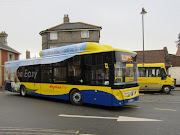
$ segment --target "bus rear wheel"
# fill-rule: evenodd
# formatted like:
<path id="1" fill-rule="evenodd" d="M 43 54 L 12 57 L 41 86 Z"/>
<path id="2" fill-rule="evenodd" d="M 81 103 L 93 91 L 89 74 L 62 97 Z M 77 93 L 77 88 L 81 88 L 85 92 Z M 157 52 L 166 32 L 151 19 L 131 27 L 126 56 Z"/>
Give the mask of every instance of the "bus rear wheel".
<path id="1" fill-rule="evenodd" d="M 168 94 L 171 92 L 171 87 L 169 86 L 163 86 L 162 91 L 163 93 Z"/>
<path id="2" fill-rule="evenodd" d="M 24 97 L 27 96 L 27 91 L 25 87 L 26 86 L 21 86 L 20 91 L 20 95 Z"/>
<path id="3" fill-rule="evenodd" d="M 82 105 L 83 103 L 82 96 L 81 92 L 77 90 L 73 90 L 70 94 L 70 100 L 72 104 L 77 105 Z"/>

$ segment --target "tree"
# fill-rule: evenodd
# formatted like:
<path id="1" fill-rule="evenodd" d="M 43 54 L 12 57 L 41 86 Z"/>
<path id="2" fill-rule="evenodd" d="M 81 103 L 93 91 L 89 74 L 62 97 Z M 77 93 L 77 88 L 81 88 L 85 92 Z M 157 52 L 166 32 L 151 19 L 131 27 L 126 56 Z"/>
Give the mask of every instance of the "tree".
<path id="1" fill-rule="evenodd" d="M 178 40 L 174 42 L 177 44 L 177 48 L 179 44 L 180 46 L 180 32 L 178 35 Z"/>

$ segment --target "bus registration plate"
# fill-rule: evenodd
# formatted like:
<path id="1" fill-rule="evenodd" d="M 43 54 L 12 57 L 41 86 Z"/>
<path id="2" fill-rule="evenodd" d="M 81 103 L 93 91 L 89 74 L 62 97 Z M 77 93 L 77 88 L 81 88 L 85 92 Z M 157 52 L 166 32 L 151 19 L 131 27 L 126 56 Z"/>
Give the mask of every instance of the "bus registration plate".
<path id="1" fill-rule="evenodd" d="M 127 101 L 130 103 L 135 101 L 133 100 L 135 99 L 131 99 Z"/>

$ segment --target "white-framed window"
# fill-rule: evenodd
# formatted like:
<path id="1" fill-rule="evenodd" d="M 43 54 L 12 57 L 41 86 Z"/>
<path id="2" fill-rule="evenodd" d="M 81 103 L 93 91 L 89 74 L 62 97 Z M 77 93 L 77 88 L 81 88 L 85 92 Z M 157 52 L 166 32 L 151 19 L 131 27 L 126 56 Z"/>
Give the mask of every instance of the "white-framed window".
<path id="1" fill-rule="evenodd" d="M 88 30 L 85 30 L 81 31 L 81 38 L 89 38 L 89 31 Z"/>
<path id="2" fill-rule="evenodd" d="M 58 46 L 54 45 L 52 45 L 51 44 L 50 49 L 52 48 L 56 48 Z"/>
<path id="3" fill-rule="evenodd" d="M 50 40 L 57 40 L 58 38 L 58 33 L 56 32 L 50 32 Z"/>
<path id="4" fill-rule="evenodd" d="M 12 53 L 8 53 L 8 61 L 10 61 L 14 60 L 14 55 Z"/>

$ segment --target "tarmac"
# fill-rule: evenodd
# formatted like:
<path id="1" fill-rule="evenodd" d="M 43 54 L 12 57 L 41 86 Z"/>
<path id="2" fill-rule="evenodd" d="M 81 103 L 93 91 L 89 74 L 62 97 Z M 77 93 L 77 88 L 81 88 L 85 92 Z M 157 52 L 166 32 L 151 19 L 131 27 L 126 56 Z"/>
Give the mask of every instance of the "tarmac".
<path id="1" fill-rule="evenodd" d="M 180 91 L 180 87 L 178 86 L 179 87 L 174 87 L 176 88 L 171 90 L 173 91 Z"/>

